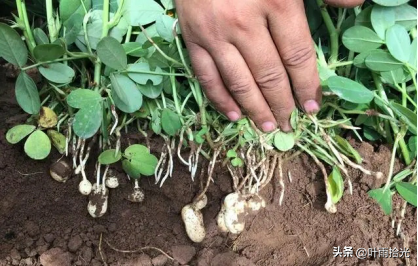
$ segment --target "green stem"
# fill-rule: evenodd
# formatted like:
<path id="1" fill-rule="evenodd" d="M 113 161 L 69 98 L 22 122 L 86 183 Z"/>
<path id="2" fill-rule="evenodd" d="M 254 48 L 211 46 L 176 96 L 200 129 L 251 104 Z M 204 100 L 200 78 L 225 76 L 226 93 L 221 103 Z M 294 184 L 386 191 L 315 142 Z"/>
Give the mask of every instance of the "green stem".
<path id="1" fill-rule="evenodd" d="M 330 64 L 337 62 L 338 58 L 338 54 L 339 42 L 338 37 L 339 34 L 332 21 L 332 19 L 329 13 L 323 0 L 317 0 L 317 4 L 321 10 L 321 14 L 330 36 L 330 46 L 331 46 L 330 50 L 331 52 L 329 60 Z"/>
<path id="2" fill-rule="evenodd" d="M 125 43 L 131 42 L 130 41 L 130 40 L 132 33 L 132 26 L 130 26 L 132 25 L 128 26 L 128 28 L 125 39 Z"/>
<path id="3" fill-rule="evenodd" d="M 86 56 L 74 57 L 63 58 L 57 59 L 51 61 L 41 62 L 34 64 L 20 69 L 23 71 L 40 66 L 41 65 L 49 64 L 59 62 L 66 61 L 75 60 L 83 58 L 88 58 L 91 56 L 89 55 Z"/>
<path id="4" fill-rule="evenodd" d="M 191 78 L 191 77 L 185 74 L 179 73 L 173 73 L 159 72 L 136 70 L 127 70 L 119 72 L 122 73 L 131 73 L 148 74 L 154 75 L 167 76 L 171 76 L 176 77 L 174 76 L 182 77 Z"/>
<path id="5" fill-rule="evenodd" d="M 103 4 L 102 19 L 103 23 L 102 30 L 101 39 L 107 36 L 109 31 L 109 24 L 108 26 L 109 20 L 109 0 L 103 0 Z M 98 91 L 101 85 L 101 72 L 102 66 L 101 62 L 99 58 L 98 57 L 95 63 L 94 74 L 94 78 L 95 90 Z"/>
<path id="6" fill-rule="evenodd" d="M 386 93 L 385 93 L 383 85 L 378 75 L 377 74 L 372 72 L 373 79 L 376 87 L 379 95 L 387 104 L 388 100 Z M 411 162 L 411 160 L 409 152 L 407 146 L 403 137 L 399 140 L 399 144 L 405 162 L 408 166 Z M 399 129 L 395 122 L 391 121 L 389 121 L 392 130 L 396 136 L 399 134 Z M 394 116 L 393 112 L 389 107 L 385 106 L 386 110 L 390 114 L 393 118 Z"/>
<path id="7" fill-rule="evenodd" d="M 349 76 L 351 72 L 352 65 L 350 64 L 351 65 L 347 65 L 345 69 L 345 76 L 348 77 L 349 77 Z M 354 58 L 354 52 L 352 51 L 350 51 L 347 59 L 348 61 L 352 61 Z"/>
<path id="8" fill-rule="evenodd" d="M 46 0 L 46 4 L 47 22 L 49 36 L 51 43 L 55 41 L 57 38 L 58 33 L 56 27 L 53 11 L 53 7 L 52 0 Z"/>
<path id="9" fill-rule="evenodd" d="M 384 191 L 386 191 L 390 186 L 390 182 L 393 174 L 395 161 L 395 157 L 398 144 L 401 139 L 403 139 L 404 138 L 399 135 L 401 134 L 397 134 L 397 135 L 394 142 L 391 157 L 389 172 L 387 176 L 386 185 L 385 183 Z"/>
<path id="10" fill-rule="evenodd" d="M 174 76 L 170 76 L 170 81 L 172 89 L 173 98 L 175 105 L 176 110 L 178 114 L 183 125 L 184 125 L 184 120 L 182 114 L 181 108 L 178 97 L 177 92 L 176 81 Z M 173 71 L 172 67 L 171 69 L 170 67 L 170 73 L 174 72 Z"/>
<path id="11" fill-rule="evenodd" d="M 336 62 L 328 65 L 329 68 L 333 69 L 339 67 L 350 65 L 354 64 L 353 63 L 353 61 L 346 61 L 342 62 Z"/>
<path id="12" fill-rule="evenodd" d="M 16 0 L 16 5 L 18 13 L 19 19 L 22 20 L 23 24 L 23 33 L 25 37 L 26 42 L 30 52 L 32 53 L 34 48 L 36 45 L 31 29 L 28 18 L 25 2 L 24 0 Z"/>

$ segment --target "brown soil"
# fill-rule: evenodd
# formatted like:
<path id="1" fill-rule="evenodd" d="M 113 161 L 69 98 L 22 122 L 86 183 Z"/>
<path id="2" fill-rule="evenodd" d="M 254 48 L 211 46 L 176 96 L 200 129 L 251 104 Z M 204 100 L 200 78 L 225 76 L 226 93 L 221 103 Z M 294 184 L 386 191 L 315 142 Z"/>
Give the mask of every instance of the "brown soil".
<path id="1" fill-rule="evenodd" d="M 409 242 L 395 236 L 390 217 L 384 215 L 378 206 L 365 193 L 370 189 L 382 184 L 356 171 L 351 172 L 353 184 L 353 196 L 346 191 L 335 215 L 324 211 L 325 196 L 323 180 L 316 166 L 305 156 L 301 156 L 284 165 L 284 173 L 291 172 L 292 182 L 285 178 L 286 189 L 282 207 L 278 203 L 279 192 L 273 193 L 278 182 L 273 182 L 263 193 L 269 205 L 255 216 L 247 217 L 246 230 L 239 236 L 226 235 L 218 232 L 215 220 L 222 198 L 231 191 L 231 181 L 225 169 L 217 169 L 207 194 L 209 201 L 203 213 L 208 234 L 203 243 L 195 244 L 188 239 L 180 216 L 181 208 L 192 200 L 199 189 L 199 182 L 190 180 L 186 167 L 176 164 L 173 178 L 167 181 L 161 189 L 153 183 L 153 178 L 143 179 L 141 185 L 145 192 L 145 201 L 141 203 L 132 203 L 125 199 L 133 188 L 121 170 L 117 169 L 120 187 L 110 191 L 108 212 L 101 218 L 92 219 L 87 212 L 87 199 L 78 192 L 79 176 L 74 176 L 65 183 L 57 183 L 48 175 L 48 166 L 58 158 L 57 153 L 42 161 L 33 161 L 24 155 L 23 145 L 9 145 L 4 138 L 7 129 L 26 119 L 15 102 L 12 81 L 6 80 L 5 74 L 0 74 L 0 168 L 0 265 L 47 265 L 166 265 L 259 265 L 263 266 L 288 265 L 407 265 L 406 259 L 385 259 L 381 258 L 362 260 L 355 258 L 333 258 L 333 247 L 351 246 L 355 250 L 359 248 L 404 248 L 407 244 L 411 250 L 410 265 L 416 265 L 417 210 L 408 206 L 402 232 L 409 237 Z M 386 146 L 375 147 L 363 142 L 358 148 L 369 168 L 387 173 L 390 151 Z M 123 253 L 113 249 L 134 250 L 146 246 L 157 247 L 175 258 L 174 262 L 157 251 L 149 248 L 135 253 Z M 140 140 L 137 135 L 127 136 L 132 144 Z M 152 138 L 152 145 L 157 148 L 160 142 L 157 138 Z M 396 197 L 394 207 L 399 206 L 400 200 Z"/>

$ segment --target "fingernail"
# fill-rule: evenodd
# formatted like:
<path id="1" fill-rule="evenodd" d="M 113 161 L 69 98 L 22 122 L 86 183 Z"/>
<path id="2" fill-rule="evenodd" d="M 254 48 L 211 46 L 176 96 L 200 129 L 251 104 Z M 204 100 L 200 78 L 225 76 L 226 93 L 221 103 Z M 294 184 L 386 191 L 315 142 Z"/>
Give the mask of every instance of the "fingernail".
<path id="1" fill-rule="evenodd" d="M 283 132 L 291 132 L 292 130 L 292 128 L 290 124 L 288 123 L 284 123 L 286 124 L 282 124 L 280 127 Z"/>
<path id="2" fill-rule="evenodd" d="M 309 101 L 305 101 L 304 106 L 304 108 L 305 112 L 310 113 L 317 113 L 319 111 L 319 107 L 318 103 L 314 100 L 307 100 Z"/>
<path id="3" fill-rule="evenodd" d="M 227 114 L 227 118 L 228 116 L 229 120 L 234 121 L 236 121 L 240 119 L 240 115 L 236 112 L 234 111 L 229 112 Z"/>
<path id="4" fill-rule="evenodd" d="M 262 127 L 262 129 L 264 132 L 268 132 L 273 131 L 276 127 L 274 123 L 270 122 L 264 122 L 261 127 Z"/>

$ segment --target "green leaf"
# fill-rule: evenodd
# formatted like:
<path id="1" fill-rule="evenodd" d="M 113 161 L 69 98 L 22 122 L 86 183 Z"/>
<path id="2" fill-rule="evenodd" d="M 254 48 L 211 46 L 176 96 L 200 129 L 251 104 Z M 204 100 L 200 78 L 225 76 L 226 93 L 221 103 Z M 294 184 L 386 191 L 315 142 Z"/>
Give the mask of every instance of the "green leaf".
<path id="1" fill-rule="evenodd" d="M 28 76 L 23 70 L 19 75 L 16 81 L 15 86 L 15 91 L 16 99 L 20 107 L 27 113 L 31 114 L 35 114 L 39 113 L 41 105 L 39 94 L 35 83 L 29 75 Z"/>
<path id="2" fill-rule="evenodd" d="M 390 7 L 386 7 L 378 5 L 374 5 L 371 14 L 371 21 L 373 28 L 381 39 L 385 39 L 387 29 L 392 26 L 395 25 L 396 17 L 394 9 Z"/>
<path id="3" fill-rule="evenodd" d="M 399 68 L 394 70 L 380 73 L 384 83 L 397 84 L 405 82 L 407 78 L 406 74 L 403 68 Z"/>
<path id="4" fill-rule="evenodd" d="M 103 10 L 103 0 L 92 0 L 92 6 L 93 10 Z M 110 8 L 109 8 L 111 13 L 115 13 L 117 11 L 118 5 L 118 1 L 116 0 L 110 0 L 109 3 Z"/>
<path id="5" fill-rule="evenodd" d="M 153 22 L 157 19 L 159 15 L 164 13 L 164 8 L 156 2 L 152 0 L 141 0 L 141 5 L 135 0 L 125 0 L 123 10 L 122 12 L 124 17 L 128 20 L 129 25 L 134 26 L 145 25 Z"/>
<path id="6" fill-rule="evenodd" d="M 353 61 L 353 65 L 357 67 L 358 68 L 367 68 L 365 61 L 366 57 L 370 55 L 373 51 L 377 51 L 375 50 L 368 50 L 370 51 L 363 52 L 359 54 L 355 57 Z"/>
<path id="7" fill-rule="evenodd" d="M 413 136 L 411 137 L 410 137 L 408 142 L 408 146 L 411 152 L 411 155 L 410 153 L 411 158 L 416 158 L 417 156 L 417 136 Z"/>
<path id="8" fill-rule="evenodd" d="M 157 31 L 160 37 L 169 42 L 172 42 L 174 39 L 173 31 L 173 27 L 175 20 L 175 19 L 167 15 L 161 15 L 157 18 L 156 23 Z"/>
<path id="9" fill-rule="evenodd" d="M 152 99 L 155 99 L 160 96 L 163 89 L 163 88 L 162 84 L 156 85 L 152 85 L 154 84 L 150 81 L 148 81 L 146 85 L 142 85 L 138 84 L 138 88 L 141 93 L 145 96 Z"/>
<path id="10" fill-rule="evenodd" d="M 399 193 L 403 198 L 405 200 L 409 203 L 417 207 L 417 185 L 414 185 L 410 183 L 404 182 L 400 182 L 395 184 L 396 188 Z"/>
<path id="11" fill-rule="evenodd" d="M 342 196 L 343 196 L 344 188 L 344 182 L 342 178 L 341 174 L 338 168 L 334 166 L 333 170 L 327 180 L 329 187 L 330 192 L 332 201 L 334 204 L 338 203 Z"/>
<path id="12" fill-rule="evenodd" d="M 369 6 L 361 11 L 357 16 L 355 19 L 355 25 L 360 26 L 369 27 L 367 28 L 372 28 L 371 19 L 371 14 L 373 7 L 374 6 Z"/>
<path id="13" fill-rule="evenodd" d="M 408 4 L 404 4 L 399 6 L 393 7 L 391 8 L 395 11 L 396 17 L 396 23 L 406 28 L 408 31 L 416 27 L 417 23 L 417 9 L 414 7 Z"/>
<path id="14" fill-rule="evenodd" d="M 41 160 L 46 158 L 49 154 L 51 149 L 51 143 L 49 138 L 44 132 L 40 130 L 36 130 L 29 136 L 24 145 L 24 149 L 26 154 L 33 159 L 37 160 Z"/>
<path id="15" fill-rule="evenodd" d="M 158 67 L 154 70 L 156 71 L 151 71 L 150 68 L 149 64 L 144 62 L 143 62 L 138 63 L 129 65 L 127 69 L 128 75 L 130 78 L 139 84 L 146 85 L 148 80 L 151 80 L 154 85 L 158 85 L 162 83 L 163 79 L 162 75 L 151 74 L 147 73 L 139 73 L 141 72 L 145 72 L 162 73 L 162 70 Z"/>
<path id="16" fill-rule="evenodd" d="M 19 142 L 24 138 L 34 131 L 36 128 L 35 126 L 31 125 L 17 125 L 7 131 L 6 135 L 6 139 L 9 143 L 14 144 L 18 143 Z"/>
<path id="17" fill-rule="evenodd" d="M 386 37 L 386 45 L 389 51 L 393 57 L 400 61 L 405 63 L 409 60 L 411 52 L 411 43 L 409 35 L 405 28 L 399 25 L 393 25 L 387 30 Z"/>
<path id="18" fill-rule="evenodd" d="M 417 114 L 415 113 L 409 109 L 397 103 L 393 102 L 390 103 L 391 108 L 399 117 L 402 121 L 408 125 L 408 129 L 415 135 L 417 134 Z"/>
<path id="19" fill-rule="evenodd" d="M 87 10 L 88 11 L 91 7 L 91 0 L 60 0 L 59 5 L 59 11 L 61 20 L 65 23 L 68 20 L 73 16 L 77 14 L 79 14 L 83 16 L 86 14 L 85 10 Z"/>
<path id="20" fill-rule="evenodd" d="M 139 144 L 135 144 L 130 146 L 125 150 L 124 155 L 128 158 L 122 161 L 122 165 L 124 170 L 130 177 L 134 178 L 138 178 L 142 175 L 148 176 L 154 174 L 155 170 L 158 160 L 154 155 L 150 154 L 148 148 Z"/>
<path id="21" fill-rule="evenodd" d="M 174 5 L 173 0 L 161 0 L 161 2 L 165 9 L 169 10 L 174 8 Z"/>
<path id="22" fill-rule="evenodd" d="M 114 163 L 118 161 L 122 158 L 122 153 L 119 151 L 116 155 L 116 150 L 114 149 L 108 149 L 110 150 L 106 150 L 101 153 L 98 158 L 99 163 L 103 165 L 109 165 Z"/>
<path id="23" fill-rule="evenodd" d="M 143 49 L 141 44 L 137 42 L 130 42 L 122 44 L 126 54 L 131 56 L 138 57 L 142 57 L 146 55 L 147 55 L 148 51 L 149 50 Z"/>
<path id="24" fill-rule="evenodd" d="M 227 158 L 236 158 L 238 156 L 235 150 L 230 149 L 230 150 L 227 151 L 227 156 L 226 154 Z"/>
<path id="25" fill-rule="evenodd" d="M 397 60 L 389 53 L 385 51 L 381 50 L 375 50 L 370 53 L 366 58 L 365 63 L 368 68 L 374 71 L 381 72 L 394 70 L 403 66 L 402 62 L 401 62 Z"/>
<path id="26" fill-rule="evenodd" d="M 111 94 L 116 106 L 122 111 L 126 113 L 133 113 L 141 108 L 143 99 L 141 94 L 136 85 L 132 80 L 125 76 L 120 74 L 112 74 L 110 76 L 112 87 Z"/>
<path id="27" fill-rule="evenodd" d="M 40 62 L 52 61 L 61 57 L 65 54 L 65 50 L 61 45 L 57 44 L 43 44 L 36 46 L 33 51 L 34 56 L 37 61 Z"/>
<path id="28" fill-rule="evenodd" d="M 13 29 L 9 26 L 3 23 L 0 23 L 0 57 L 2 57 L 8 62 L 15 65 L 22 67 L 26 64 L 28 57 L 28 52 L 24 42 L 23 41 L 17 31 Z"/>
<path id="29" fill-rule="evenodd" d="M 62 134 L 59 132 L 55 130 L 49 129 L 48 131 L 47 129 L 47 134 L 49 137 L 51 141 L 53 146 L 57 149 L 60 154 L 64 154 L 66 150 L 66 137 Z"/>
<path id="30" fill-rule="evenodd" d="M 85 106 L 76 113 L 73 124 L 73 129 L 75 134 L 79 137 L 85 139 L 92 137 L 99 129 L 102 122 L 103 115 L 102 114 L 102 107 L 101 103 L 96 103 L 89 106 Z"/>
<path id="31" fill-rule="evenodd" d="M 376 33 L 372 30 L 366 27 L 362 26 L 355 26 L 348 29 L 344 32 L 342 39 L 343 44 L 350 50 L 359 53 L 378 48 L 383 44 L 383 42 Z"/>
<path id="32" fill-rule="evenodd" d="M 385 6 L 398 6 L 406 3 L 410 1 L 408 0 L 374 0 L 372 1 L 380 5 Z"/>
<path id="33" fill-rule="evenodd" d="M 293 133 L 287 133 L 280 131 L 276 133 L 274 137 L 274 145 L 278 150 L 283 151 L 287 151 L 293 148 L 295 144 L 295 137 Z"/>
<path id="34" fill-rule="evenodd" d="M 137 179 L 141 177 L 140 167 L 137 163 L 133 163 L 129 160 L 124 159 L 122 162 L 122 167 L 125 172 L 130 178 Z"/>
<path id="35" fill-rule="evenodd" d="M 350 144 L 345 138 L 343 138 L 338 135 L 337 134 L 334 138 L 334 139 L 342 150 L 343 150 L 351 156 L 349 157 L 353 157 L 358 165 L 362 163 L 362 159 L 360 155 Z"/>
<path id="36" fill-rule="evenodd" d="M 231 162 L 232 166 L 236 167 L 240 167 L 244 166 L 244 163 L 242 159 L 238 157 L 237 157 L 231 160 Z"/>
<path id="37" fill-rule="evenodd" d="M 169 136 L 173 136 L 181 129 L 182 125 L 180 118 L 177 113 L 174 112 L 169 109 L 165 108 L 167 109 L 163 109 L 161 116 L 161 120 L 162 128 L 166 134 L 167 133 Z"/>
<path id="38" fill-rule="evenodd" d="M 361 84 L 347 78 L 339 76 L 333 76 L 328 79 L 328 85 L 329 89 L 341 98 L 347 101 L 355 103 L 368 103 L 373 100 L 374 95 L 372 91 L 371 91 Z"/>
<path id="39" fill-rule="evenodd" d="M 48 44 L 49 42 L 49 38 L 44 31 L 40 28 L 35 28 L 33 31 L 33 33 L 35 40 L 38 45 L 43 44 Z"/>
<path id="40" fill-rule="evenodd" d="M 87 89 L 77 89 L 72 91 L 71 92 L 67 98 L 67 102 L 71 107 L 80 109 L 81 108 L 89 107 L 95 105 L 100 102 L 102 98 L 99 92 Z"/>
<path id="41" fill-rule="evenodd" d="M 79 14 L 74 14 L 70 19 L 66 21 L 64 25 L 65 29 L 65 42 L 67 46 L 75 42 L 80 31 L 82 31 L 83 15 Z"/>
<path id="42" fill-rule="evenodd" d="M 40 66 L 39 69 L 40 73 L 47 79 L 52 82 L 56 83 L 60 83 L 62 84 L 71 82 L 75 75 L 75 74 L 74 70 L 70 67 L 62 63 L 54 63 L 46 66 Z"/>
<path id="43" fill-rule="evenodd" d="M 368 195 L 372 198 L 376 200 L 377 202 L 381 207 L 385 213 L 387 215 L 391 214 L 392 210 L 392 194 L 390 189 L 378 188 L 380 189 L 375 189 L 368 191 Z"/>
<path id="44" fill-rule="evenodd" d="M 113 37 L 107 36 L 100 40 L 96 48 L 98 56 L 103 63 L 108 66 L 116 70 L 124 70 L 127 66 L 127 57 L 124 49 L 122 45 Z"/>
<path id="45" fill-rule="evenodd" d="M 126 156 L 129 158 L 135 157 L 135 156 L 143 154 L 148 154 L 150 153 L 149 149 L 145 146 L 140 144 L 134 144 L 125 149 L 124 154 Z"/>

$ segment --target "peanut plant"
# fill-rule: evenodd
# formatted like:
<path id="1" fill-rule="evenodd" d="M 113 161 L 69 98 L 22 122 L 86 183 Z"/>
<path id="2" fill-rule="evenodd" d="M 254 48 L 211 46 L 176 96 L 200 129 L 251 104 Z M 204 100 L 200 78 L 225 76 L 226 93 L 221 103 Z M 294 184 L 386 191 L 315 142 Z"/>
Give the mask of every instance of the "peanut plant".
<path id="1" fill-rule="evenodd" d="M 239 234 L 244 228 L 245 222 L 240 214 L 257 211 L 266 205 L 259 193 L 273 178 L 277 178 L 281 187 L 279 206 L 283 202 L 285 190 L 282 167 L 283 163 L 302 153 L 309 155 L 318 167 L 325 183 L 327 199 L 325 209 L 334 214 L 347 186 L 350 195 L 353 189 L 349 171 L 352 167 L 373 178 L 386 179 L 384 187 L 369 191 L 369 195 L 376 200 L 386 214 L 392 213 L 392 195 L 397 192 L 404 200 L 402 218 L 407 204 L 417 205 L 416 168 L 417 146 L 417 68 L 416 9 L 405 0 L 376 0 L 353 9 L 333 8 L 325 5 L 322 0 L 305 1 L 308 20 L 317 53 L 317 61 L 324 98 L 321 111 L 316 115 L 306 115 L 296 109 L 291 116 L 292 134 L 278 130 L 268 133 L 260 132 L 251 120 L 245 117 L 237 122 L 230 122 L 213 108 L 206 98 L 192 70 L 178 24 L 174 5 L 171 0 L 80 0 L 40 1 L 43 8 L 27 6 L 25 0 L 16 0 L 14 19 L 0 23 L 0 56 L 19 70 L 15 88 L 17 103 L 29 116 L 26 124 L 16 125 L 7 132 L 6 138 L 12 145 L 25 139 L 24 150 L 31 159 L 41 160 L 49 156 L 52 146 L 71 161 L 73 172 L 82 176 L 79 188 L 82 194 L 90 196 L 88 211 L 94 217 L 100 217 L 107 211 L 108 188 L 117 188 L 117 179 L 112 173 L 112 165 L 119 162 L 134 185 L 130 201 L 141 202 L 145 196 L 139 185 L 141 176 L 154 176 L 156 184 L 162 186 L 167 179 L 172 177 L 175 157 L 188 168 L 193 181 L 198 175 L 198 168 L 203 159 L 209 161 L 201 191 L 190 205 L 185 206 L 183 219 L 188 233 L 197 225 L 199 234 L 190 236 L 199 243 L 205 235 L 201 211 L 206 204 L 206 190 L 212 181 L 212 175 L 216 164 L 227 167 L 231 176 L 234 192 L 226 197 L 217 222 L 223 231 Z M 363 159 L 346 139 L 348 133 L 358 140 L 391 144 L 392 150 L 389 173 L 371 171 L 362 165 Z M 136 131 L 147 141 L 121 148 L 121 137 L 126 130 Z M 93 147 L 102 151 L 96 160 L 95 181 L 86 172 L 85 167 Z M 151 153 L 148 138 L 150 131 L 162 138 L 163 146 L 158 158 Z M 27 72 L 34 69 L 43 77 L 42 86 L 38 86 Z M 396 158 L 405 165 L 405 169 L 397 174 L 393 171 Z"/>

